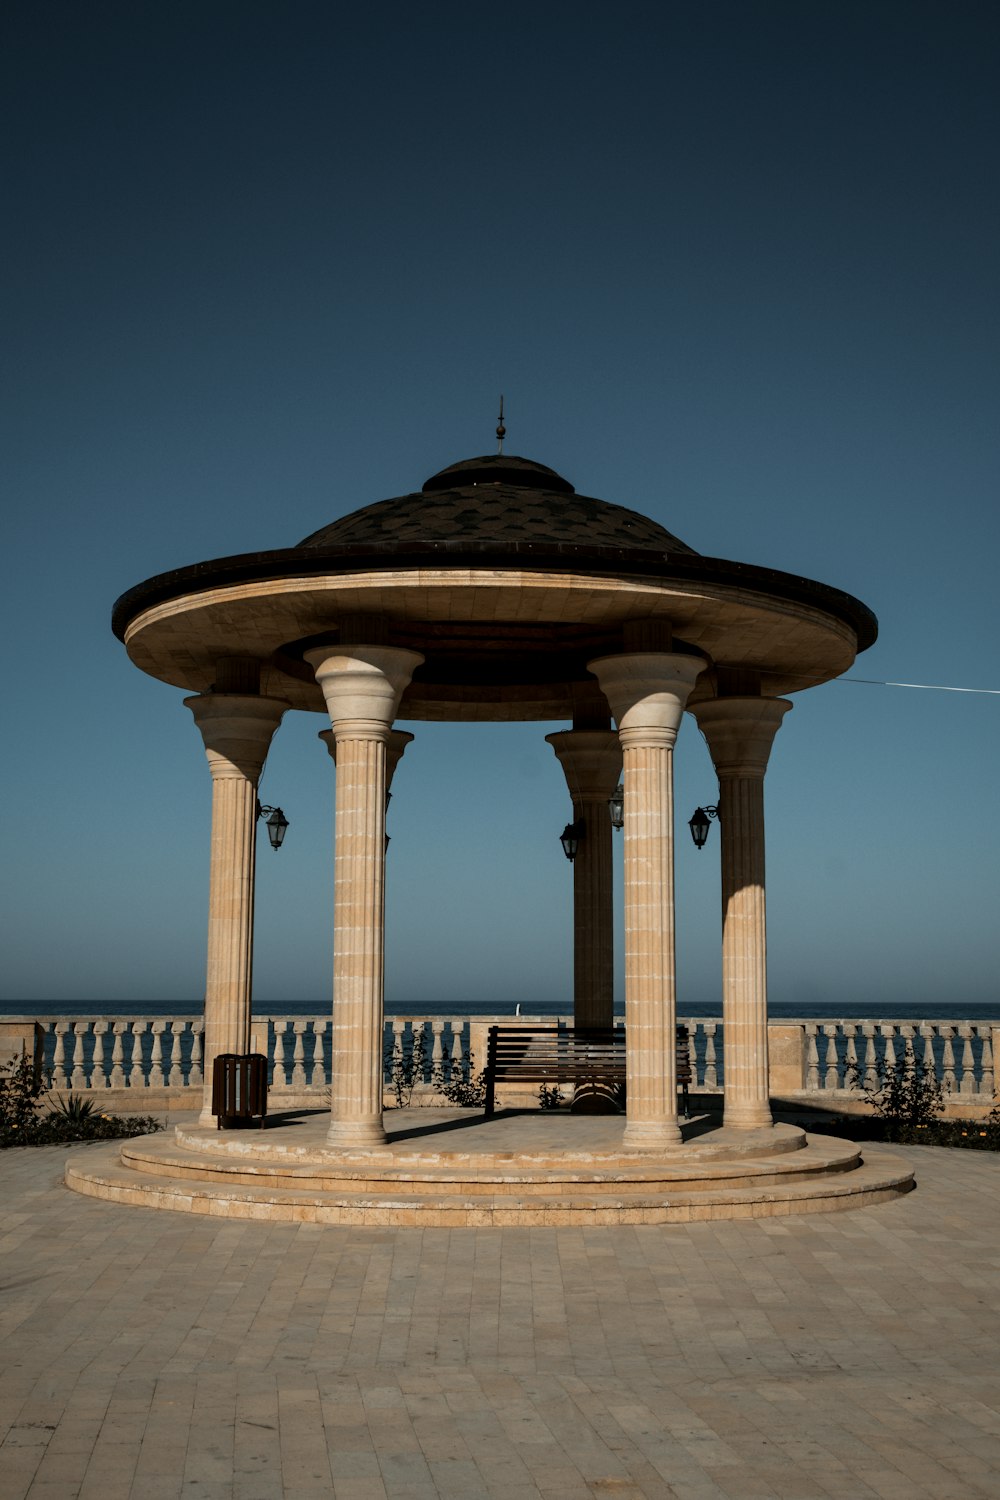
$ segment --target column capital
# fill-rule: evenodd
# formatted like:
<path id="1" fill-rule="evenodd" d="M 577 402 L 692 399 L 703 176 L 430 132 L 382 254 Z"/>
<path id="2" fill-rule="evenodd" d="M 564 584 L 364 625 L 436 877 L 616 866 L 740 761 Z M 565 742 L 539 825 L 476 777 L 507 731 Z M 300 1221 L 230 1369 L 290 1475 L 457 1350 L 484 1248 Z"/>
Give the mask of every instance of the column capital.
<path id="1" fill-rule="evenodd" d="M 596 676 L 625 742 L 624 735 L 627 730 L 634 743 L 645 743 L 642 732 L 666 733 L 669 745 L 674 741 L 688 697 L 698 677 L 709 665 L 703 657 L 674 652 L 639 652 L 597 658 L 587 663 L 588 670 Z"/>
<path id="2" fill-rule="evenodd" d="M 718 776 L 739 776 L 764 777 L 774 739 L 786 713 L 794 706 L 786 699 L 753 696 L 715 698 L 695 705 L 691 710 L 707 742 Z"/>
<path id="3" fill-rule="evenodd" d="M 573 802 L 604 801 L 610 798 L 620 779 L 622 764 L 621 746 L 618 735 L 613 730 L 569 730 L 549 734 L 545 738 L 552 748 L 563 769 Z"/>
<path id="4" fill-rule="evenodd" d="M 192 713 L 203 740 L 213 780 L 238 777 L 256 785 L 273 736 L 289 704 L 286 700 L 261 696 L 216 693 L 195 696 L 182 700 Z"/>
<path id="5" fill-rule="evenodd" d="M 397 647 L 354 645 L 336 645 L 313 648 L 305 653 L 305 658 L 313 670 L 324 695 L 335 734 L 340 735 L 340 725 L 350 720 L 356 725 L 370 723 L 388 728 L 392 725 L 402 696 L 416 669 L 425 659 L 420 653 Z M 378 734 L 355 731 L 352 737 L 375 738 Z"/>

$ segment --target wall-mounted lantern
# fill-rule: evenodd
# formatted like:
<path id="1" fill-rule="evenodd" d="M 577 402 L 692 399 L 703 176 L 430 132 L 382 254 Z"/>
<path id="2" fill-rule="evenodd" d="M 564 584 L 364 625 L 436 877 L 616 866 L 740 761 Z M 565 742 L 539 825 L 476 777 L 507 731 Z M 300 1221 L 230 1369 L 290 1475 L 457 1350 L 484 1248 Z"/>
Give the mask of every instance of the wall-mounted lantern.
<path id="1" fill-rule="evenodd" d="M 257 808 L 257 817 L 266 819 L 265 824 L 272 849 L 276 851 L 281 847 L 289 823 L 280 807 L 262 806 L 258 801 Z"/>
<path id="2" fill-rule="evenodd" d="M 560 840 L 567 859 L 572 863 L 577 855 L 580 840 L 584 837 L 585 827 L 583 819 L 573 823 L 567 824 L 560 836 Z"/>
<path id="3" fill-rule="evenodd" d="M 697 849 L 702 849 L 706 843 L 711 824 L 710 820 L 719 818 L 719 805 L 710 805 L 697 808 L 688 825 Z"/>

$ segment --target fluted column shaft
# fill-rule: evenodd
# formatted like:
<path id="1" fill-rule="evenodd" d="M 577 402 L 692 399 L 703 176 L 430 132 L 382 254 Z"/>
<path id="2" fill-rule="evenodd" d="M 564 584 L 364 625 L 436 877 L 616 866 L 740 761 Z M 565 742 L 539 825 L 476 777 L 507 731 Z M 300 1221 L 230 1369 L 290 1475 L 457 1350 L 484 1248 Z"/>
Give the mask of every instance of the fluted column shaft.
<path id="1" fill-rule="evenodd" d="M 627 1119 L 623 1142 L 630 1147 L 659 1148 L 681 1142 L 677 1108 L 675 1037 L 676 1015 L 672 760 L 673 746 L 688 695 L 705 663 L 699 658 L 667 652 L 641 652 L 589 662 L 612 709 L 623 750 Z"/>
<path id="2" fill-rule="evenodd" d="M 257 784 L 270 743 L 288 703 L 278 699 L 230 694 L 210 694 L 184 699 L 202 735 L 213 781 L 204 1044 L 204 1092 L 200 1123 L 210 1125 L 215 1121 L 211 1109 L 212 1065 L 216 1054 L 230 1052 L 244 1053 L 249 1049 L 252 997 L 255 847 L 257 815 Z"/>
<path id="3" fill-rule="evenodd" d="M 723 932 L 722 950 L 725 1063 L 724 1125 L 740 1130 L 770 1126 L 766 957 L 764 777 L 774 737 L 792 703 L 786 700 L 754 697 L 707 700 L 692 710 L 707 740 L 719 779 Z"/>
<path id="4" fill-rule="evenodd" d="M 424 659 L 419 654 L 394 647 L 341 646 L 311 650 L 306 655 L 325 694 L 335 742 L 336 780 L 334 886 L 333 1060 L 329 1144 L 347 1147 L 375 1145 L 386 1141 L 382 1120 L 382 1034 L 383 1028 L 385 813 L 387 782 L 387 750 L 393 735 L 391 727 L 400 698 L 416 666 Z"/>
<path id="5" fill-rule="evenodd" d="M 614 1018 L 613 989 L 614 975 L 612 833 L 608 803 L 621 775 L 622 753 L 617 734 L 609 730 L 571 730 L 546 736 L 562 766 L 573 802 L 574 820 L 584 828 L 573 866 L 574 892 L 574 1022 L 577 1027 L 612 1027 Z"/>
<path id="6" fill-rule="evenodd" d="M 385 785 L 386 795 L 390 791 L 396 768 L 406 748 L 412 741 L 414 737 L 412 733 L 391 729 L 388 733 L 386 741 L 386 758 Z M 331 758 L 336 766 L 337 758 L 337 741 L 333 730 L 324 730 L 317 735 L 326 745 Z"/>

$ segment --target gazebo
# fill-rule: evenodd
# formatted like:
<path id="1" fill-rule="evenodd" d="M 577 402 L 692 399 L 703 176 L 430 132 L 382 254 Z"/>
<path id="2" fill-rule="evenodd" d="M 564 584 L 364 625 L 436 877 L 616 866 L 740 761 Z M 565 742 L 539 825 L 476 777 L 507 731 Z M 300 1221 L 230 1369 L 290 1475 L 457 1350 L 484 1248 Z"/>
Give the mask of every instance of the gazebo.
<path id="1" fill-rule="evenodd" d="M 385 807 L 394 768 L 412 737 L 396 721 L 564 721 L 568 727 L 547 737 L 565 772 L 580 838 L 574 869 L 574 995 L 577 1026 L 612 1024 L 611 794 L 623 781 L 627 1110 L 622 1146 L 629 1151 L 673 1152 L 681 1145 L 675 1075 L 673 746 L 686 709 L 705 735 L 719 779 L 726 1130 L 759 1133 L 772 1125 L 768 1089 L 763 783 L 771 746 L 794 694 L 838 676 L 876 639 L 876 620 L 864 604 L 837 589 L 781 571 L 702 555 L 632 508 L 577 494 L 572 483 L 541 463 L 500 453 L 455 463 L 428 478 L 420 490 L 361 507 L 290 547 L 203 562 L 149 579 L 118 599 L 112 624 L 136 667 L 182 690 L 204 742 L 213 784 L 205 1029 L 206 1079 L 215 1054 L 248 1050 L 250 1025 L 257 783 L 272 737 L 290 710 L 329 716 L 321 737 L 336 763 L 332 1103 L 327 1149 L 353 1153 L 383 1144 L 382 1092 Z M 213 1123 L 207 1096 L 202 1122 Z"/>

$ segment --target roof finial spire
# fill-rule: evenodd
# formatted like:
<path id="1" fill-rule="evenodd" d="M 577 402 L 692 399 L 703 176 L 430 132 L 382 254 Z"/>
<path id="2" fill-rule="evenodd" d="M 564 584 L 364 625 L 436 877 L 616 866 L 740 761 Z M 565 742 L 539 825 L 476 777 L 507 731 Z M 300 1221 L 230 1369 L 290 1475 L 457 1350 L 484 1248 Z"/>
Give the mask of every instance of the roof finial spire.
<path id="1" fill-rule="evenodd" d="M 506 435 L 506 429 L 503 422 L 504 406 L 504 399 L 502 393 L 500 399 L 499 422 L 496 430 L 496 434 L 498 441 L 498 446 L 497 451 L 498 455 L 502 455 L 503 449 L 503 441 Z"/>

